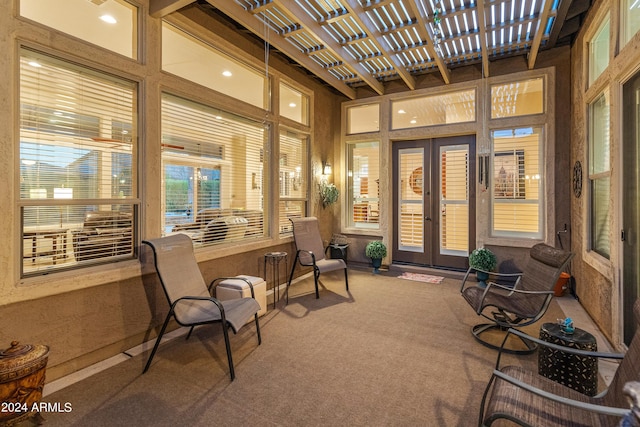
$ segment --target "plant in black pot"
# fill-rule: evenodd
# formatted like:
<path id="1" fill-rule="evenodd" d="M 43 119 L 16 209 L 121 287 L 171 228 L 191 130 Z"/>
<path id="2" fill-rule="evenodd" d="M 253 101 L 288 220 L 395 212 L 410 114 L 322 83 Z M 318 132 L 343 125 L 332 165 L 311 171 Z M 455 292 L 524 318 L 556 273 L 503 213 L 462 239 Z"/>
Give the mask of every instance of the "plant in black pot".
<path id="1" fill-rule="evenodd" d="M 365 251 L 365 255 L 371 258 L 374 269 L 374 273 L 379 273 L 379 267 L 381 266 L 382 260 L 387 254 L 387 249 L 385 244 L 381 241 L 372 241 L 367 244 Z"/>
<path id="2" fill-rule="evenodd" d="M 486 287 L 486 281 L 489 277 L 489 273 L 494 270 L 497 264 L 497 260 L 495 254 L 486 248 L 478 248 L 471 252 L 469 256 L 469 263 L 470 267 L 476 270 L 476 276 L 478 280 L 478 286 L 482 287 Z"/>

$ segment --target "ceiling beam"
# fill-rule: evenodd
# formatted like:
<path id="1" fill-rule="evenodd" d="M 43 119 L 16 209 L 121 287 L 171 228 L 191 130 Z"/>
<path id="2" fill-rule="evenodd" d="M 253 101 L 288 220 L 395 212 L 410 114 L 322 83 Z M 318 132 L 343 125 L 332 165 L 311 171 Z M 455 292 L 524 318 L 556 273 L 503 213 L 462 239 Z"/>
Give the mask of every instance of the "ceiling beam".
<path id="1" fill-rule="evenodd" d="M 149 0 L 149 12 L 151 17 L 158 18 L 162 18 L 177 10 L 194 2 L 194 0 Z"/>
<path id="2" fill-rule="evenodd" d="M 223 0 L 208 0 L 206 1 L 262 39 L 265 39 L 265 31 L 269 32 L 266 37 L 269 43 L 273 45 L 284 54 L 298 62 L 316 76 L 346 96 L 351 99 L 356 99 L 356 91 L 345 83 L 334 76 L 312 59 L 304 55 L 282 36 L 272 29 L 265 25 L 250 14 L 235 1 Z"/>
<path id="3" fill-rule="evenodd" d="M 404 65 L 399 60 L 395 54 L 390 54 L 388 49 L 384 47 L 389 45 L 387 43 L 371 21 L 365 12 L 359 13 L 362 8 L 361 7 L 357 0 L 344 0 L 343 5 L 350 12 L 350 17 L 364 29 L 368 33 L 370 38 L 376 47 L 383 55 L 394 67 L 396 72 L 405 83 L 410 90 L 415 90 L 416 86 L 415 78 L 409 73 Z"/>
<path id="4" fill-rule="evenodd" d="M 321 25 L 317 22 L 301 7 L 295 1 L 273 0 L 272 4 L 277 5 L 280 12 L 287 15 L 291 21 L 296 22 L 302 26 L 308 33 L 345 65 L 350 68 L 353 73 L 357 75 L 379 95 L 384 95 L 384 85 L 379 81 L 360 63 L 352 58 L 344 47 L 330 37 L 322 37 L 321 34 L 325 32 Z"/>
<path id="5" fill-rule="evenodd" d="M 413 0 L 408 2 L 407 1 L 407 6 L 410 10 L 411 14 L 415 15 L 419 24 L 417 28 L 421 38 L 427 42 L 426 47 L 429 54 L 434 60 L 446 85 L 451 83 L 451 79 L 450 72 L 443 59 L 435 50 L 434 38 L 428 22 L 429 21 L 428 17 L 423 14 L 423 8 L 419 7 L 417 3 L 418 0 Z"/>
<path id="6" fill-rule="evenodd" d="M 535 33 L 530 51 L 528 55 L 528 68 L 533 69 L 535 64 L 541 43 L 545 30 L 553 2 L 552 0 L 543 0 L 543 4 L 541 7 L 541 13 L 537 23 Z"/>
<path id="7" fill-rule="evenodd" d="M 487 44 L 486 30 L 485 9 L 485 4 L 484 0 L 477 0 L 476 7 L 477 14 L 478 18 L 479 34 L 481 49 L 483 74 L 484 78 L 489 77 L 489 62 Z"/>

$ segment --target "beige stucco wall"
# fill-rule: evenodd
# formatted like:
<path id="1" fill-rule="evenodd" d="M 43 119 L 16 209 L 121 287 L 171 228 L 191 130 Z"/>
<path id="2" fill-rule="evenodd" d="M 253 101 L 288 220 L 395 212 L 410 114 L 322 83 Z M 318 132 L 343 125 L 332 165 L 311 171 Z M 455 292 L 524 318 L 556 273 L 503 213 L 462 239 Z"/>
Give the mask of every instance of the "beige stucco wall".
<path id="1" fill-rule="evenodd" d="M 577 254 L 572 263 L 577 285 L 577 292 L 582 305 L 614 345 L 620 346 L 622 342 L 621 332 L 622 288 L 621 273 L 623 269 L 619 234 L 622 227 L 620 222 L 622 202 L 625 196 L 622 192 L 621 181 L 621 158 L 625 154 L 621 152 L 622 98 L 622 84 L 637 72 L 640 66 L 640 35 L 636 34 L 621 50 L 616 36 L 610 38 L 610 57 L 609 66 L 597 80 L 589 87 L 587 78 L 588 42 L 603 21 L 606 13 L 610 14 L 612 34 L 618 34 L 620 2 L 601 0 L 594 3 L 572 48 L 571 56 L 572 94 L 571 135 L 572 146 L 570 168 L 579 160 L 583 167 L 583 192 L 580 198 L 571 195 L 572 250 Z M 608 88 L 610 92 L 611 156 L 611 199 L 610 204 L 611 224 L 610 229 L 611 255 L 609 261 L 589 250 L 588 240 L 589 236 L 588 173 L 588 104 Z"/>
<path id="2" fill-rule="evenodd" d="M 140 61 L 131 60 L 16 16 L 16 0 L 0 0 L 0 47 L 0 126 L 0 164 L 3 179 L 0 188 L 0 235 L 4 238 L 0 250 L 0 320 L 0 349 L 7 348 L 12 340 L 33 344 L 47 344 L 50 348 L 47 377 L 50 381 L 112 356 L 152 338 L 167 312 L 166 300 L 154 274 L 140 275 L 151 270 L 141 249 L 143 265 L 135 260 L 20 280 L 20 223 L 15 201 L 18 131 L 18 45 L 23 44 L 89 66 L 139 81 L 141 126 L 140 139 L 141 170 L 140 193 L 142 204 L 140 234 L 143 239 L 160 236 L 161 216 L 160 159 L 160 96 L 163 89 L 198 100 L 226 105 L 238 105 L 235 101 L 160 71 L 160 41 L 161 21 L 148 16 L 147 1 L 140 2 L 140 33 L 143 40 Z M 339 138 L 340 103 L 344 98 L 273 54 L 269 63 L 274 85 L 281 79 L 287 79 L 311 94 L 314 132 L 311 136 L 310 163 L 315 168 L 324 160 L 332 161 Z M 292 238 L 274 238 L 225 248 L 211 249 L 197 253 L 205 280 L 238 274 L 263 275 L 263 253 L 275 250 L 294 251 Z M 173 14 L 169 19 L 183 25 L 258 68 L 263 68 L 264 54 L 263 45 L 242 35 L 226 24 L 208 19 L 194 7 L 181 14 Z M 315 181 L 311 183 L 310 214 L 321 217 L 323 239 L 329 240 L 334 226 L 333 210 L 323 210 L 319 201 Z M 264 114 L 248 108 L 247 115 Z M 281 281 L 286 279 L 283 271 Z"/>

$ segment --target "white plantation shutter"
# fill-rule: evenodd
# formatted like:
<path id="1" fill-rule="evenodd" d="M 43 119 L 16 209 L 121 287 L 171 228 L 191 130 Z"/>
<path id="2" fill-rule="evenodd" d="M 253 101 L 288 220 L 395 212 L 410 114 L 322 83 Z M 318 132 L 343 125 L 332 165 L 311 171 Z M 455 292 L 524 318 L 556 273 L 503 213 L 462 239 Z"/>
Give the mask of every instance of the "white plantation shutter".
<path id="1" fill-rule="evenodd" d="M 542 202 L 541 198 L 544 174 L 541 161 L 542 155 L 542 130 L 538 128 L 527 127 L 515 129 L 497 130 L 492 132 L 493 152 L 492 166 L 489 171 L 492 199 L 492 234 L 496 236 L 541 238 L 543 229 L 542 210 Z"/>
<path id="2" fill-rule="evenodd" d="M 47 56 L 31 50 L 22 49 L 20 69 L 20 202 L 23 230 L 23 275 L 37 274 L 53 269 L 70 268 L 113 258 L 131 258 L 134 253 L 135 207 L 137 203 L 136 170 L 137 132 L 135 118 L 136 84 L 128 81 Z M 95 212 L 101 212 L 101 222 L 85 224 L 86 217 Z"/>
<path id="3" fill-rule="evenodd" d="M 444 146 L 440 148 L 440 174 L 441 178 L 440 197 L 440 253 L 448 255 L 461 255 L 466 256 L 468 253 L 469 231 L 469 150 L 468 145 L 462 146 Z"/>

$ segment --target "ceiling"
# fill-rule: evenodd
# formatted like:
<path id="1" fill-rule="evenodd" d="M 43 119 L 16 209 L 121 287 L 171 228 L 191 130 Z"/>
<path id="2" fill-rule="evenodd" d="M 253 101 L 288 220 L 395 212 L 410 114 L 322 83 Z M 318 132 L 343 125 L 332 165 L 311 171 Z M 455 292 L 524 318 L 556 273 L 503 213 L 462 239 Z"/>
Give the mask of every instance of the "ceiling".
<path id="1" fill-rule="evenodd" d="M 351 99 L 356 99 L 356 89 L 365 86 L 379 95 L 385 94 L 385 83 L 400 80 L 410 91 L 417 88 L 416 78 L 427 73 L 437 73 L 443 84 L 451 83 L 451 73 L 455 68 L 473 65 L 481 67 L 483 77 L 491 76 L 491 62 L 508 57 L 524 56 L 529 69 L 533 70 L 539 51 L 572 43 L 592 0 L 205 0 L 200 0 L 201 6 L 210 13 L 221 14 L 255 35 L 316 77 Z M 161 17 L 193 2 L 186 0 L 150 0 L 150 11 L 153 16 Z"/>

